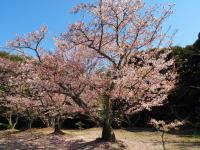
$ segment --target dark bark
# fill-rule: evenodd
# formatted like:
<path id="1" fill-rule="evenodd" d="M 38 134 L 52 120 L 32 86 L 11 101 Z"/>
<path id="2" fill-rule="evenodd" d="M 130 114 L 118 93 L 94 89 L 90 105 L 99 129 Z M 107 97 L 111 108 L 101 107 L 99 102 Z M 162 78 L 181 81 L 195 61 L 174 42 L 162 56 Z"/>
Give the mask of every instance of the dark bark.
<path id="1" fill-rule="evenodd" d="M 109 142 L 116 142 L 116 138 L 111 125 L 109 121 L 109 119 L 107 119 L 107 122 L 106 120 L 103 126 L 102 135 L 102 140 Z"/>
<path id="2" fill-rule="evenodd" d="M 60 116 L 57 116 L 55 119 L 54 131 L 53 134 L 63 134 L 65 133 L 61 131 L 62 120 L 61 120 Z"/>
<path id="3" fill-rule="evenodd" d="M 104 105 L 104 109 L 105 113 L 104 111 L 105 114 L 104 119 L 102 125 L 102 135 L 101 139 L 105 141 L 112 142 L 116 142 L 116 138 L 112 128 L 112 110 L 110 102 L 110 99 L 109 98 L 105 98 Z"/>

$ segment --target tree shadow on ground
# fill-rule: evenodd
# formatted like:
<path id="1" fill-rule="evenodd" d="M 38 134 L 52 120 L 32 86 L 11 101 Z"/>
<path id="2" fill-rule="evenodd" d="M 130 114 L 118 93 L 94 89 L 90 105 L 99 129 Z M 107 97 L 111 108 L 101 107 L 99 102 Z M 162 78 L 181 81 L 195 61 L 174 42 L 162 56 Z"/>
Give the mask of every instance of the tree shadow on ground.
<path id="1" fill-rule="evenodd" d="M 92 142 L 87 142 L 83 140 L 66 140 L 66 136 L 60 136 L 54 135 L 50 134 L 52 135 L 43 135 L 38 137 L 36 136 L 18 136 L 13 135 L 6 138 L 0 140 L 0 149 L 3 150 L 28 150 L 47 150 L 45 149 L 52 150 L 58 149 L 63 150 L 93 150 L 97 149 L 114 150 L 121 150 L 125 149 L 125 146 L 121 143 L 123 142 L 113 143 L 103 142 L 99 140 L 91 141 Z"/>
<path id="2" fill-rule="evenodd" d="M 175 135 L 181 137 L 186 137 L 191 138 L 189 137 L 193 138 L 196 137 L 200 138 L 200 130 L 194 129 L 183 129 L 179 130 L 173 130 L 169 132 L 168 133 L 168 134 L 173 135 Z M 141 132 L 149 132 L 154 133 L 158 132 L 156 129 L 152 128 L 129 128 L 125 129 L 126 131 L 138 133 Z"/>
<path id="3" fill-rule="evenodd" d="M 169 134 L 178 135 L 176 136 L 185 137 L 199 137 L 200 139 L 200 130 L 192 129 L 188 129 L 186 130 L 180 130 L 169 132 Z"/>
<path id="4" fill-rule="evenodd" d="M 3 141 L 1 141 L 0 145 L 0 149 L 3 150 L 14 150 L 18 149 L 23 150 L 28 150 L 39 149 L 38 145 L 34 143 L 31 142 L 34 141 L 33 139 L 23 140 L 23 138 L 7 138 Z"/>
<path id="5" fill-rule="evenodd" d="M 200 149 L 200 132 L 199 130 L 189 129 L 182 129 L 180 130 L 174 130 L 167 133 L 165 141 L 165 144 L 170 147 L 170 146 L 174 146 L 180 149 Z M 138 133 L 141 132 L 157 133 L 159 132 L 154 129 L 150 128 L 130 128 L 132 129 L 127 129 L 127 131 L 132 132 Z M 142 143 L 153 143 L 153 145 L 162 145 L 161 136 L 159 141 L 159 136 L 152 137 L 152 139 L 151 140 L 151 136 L 149 136 L 149 139 L 145 141 L 146 140 L 142 140 Z M 173 136 L 174 135 L 178 138 L 173 138 Z"/>
<path id="6" fill-rule="evenodd" d="M 182 141 L 172 140 L 167 139 L 166 141 L 165 139 L 165 146 L 168 147 L 172 146 L 172 145 L 179 148 L 180 149 L 195 149 L 199 148 L 200 150 L 200 141 L 188 141 L 190 140 L 186 141 Z M 161 138 L 159 142 L 159 140 L 155 140 L 149 141 L 152 143 L 154 144 L 152 145 L 161 145 L 162 143 Z M 142 142 L 145 143 L 147 142 Z"/>
<path id="7" fill-rule="evenodd" d="M 124 130 L 131 132 L 137 132 L 135 133 L 140 132 L 153 132 L 158 131 L 152 128 L 125 128 Z"/>
<path id="8" fill-rule="evenodd" d="M 95 150 L 99 149 L 97 150 L 101 149 L 104 150 L 102 149 L 107 150 L 124 150 L 126 147 L 123 143 L 119 141 L 120 142 L 112 143 L 108 142 L 104 142 L 100 140 L 96 140 L 88 142 L 87 142 L 83 140 L 77 140 L 73 141 L 70 141 L 69 144 L 68 150 Z"/>
<path id="9" fill-rule="evenodd" d="M 49 149 L 47 150 L 63 149 L 67 149 L 68 145 L 68 144 L 67 140 L 66 142 L 67 136 L 56 135 L 48 134 L 47 135 L 43 134 L 38 134 L 24 133 L 22 134 L 18 134 L 20 135 L 14 134 L 10 135 L 2 139 L 0 139 L 0 149 L 3 150 L 24 150 L 44 150 Z"/>
<path id="10" fill-rule="evenodd" d="M 187 148 L 192 149 L 193 148 L 198 149 L 196 148 L 200 149 L 200 142 L 185 142 L 183 143 L 177 142 L 176 145 L 181 148 Z"/>

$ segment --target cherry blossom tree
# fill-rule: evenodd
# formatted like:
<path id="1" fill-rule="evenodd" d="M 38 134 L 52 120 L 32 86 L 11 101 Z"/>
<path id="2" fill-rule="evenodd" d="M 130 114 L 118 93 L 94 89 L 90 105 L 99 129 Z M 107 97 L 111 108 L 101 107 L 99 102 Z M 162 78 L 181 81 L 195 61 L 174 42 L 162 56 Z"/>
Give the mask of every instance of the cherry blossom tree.
<path id="1" fill-rule="evenodd" d="M 32 122 L 37 116 L 38 118 L 38 109 L 41 105 L 36 101 L 32 100 L 29 94 L 30 94 L 28 90 L 29 90 L 26 84 L 24 79 L 21 75 L 21 72 L 22 73 L 20 69 L 22 64 L 23 64 L 22 59 L 20 59 L 17 61 L 13 61 L 8 58 L 1 58 L 0 70 L 1 84 L 1 106 L 3 110 L 1 115 L 2 115 L 6 118 L 7 118 L 10 128 L 14 129 L 18 121 L 19 117 L 24 117 L 28 118 L 29 122 L 29 127 L 31 127 Z"/>
<path id="2" fill-rule="evenodd" d="M 39 31 L 35 31 L 30 33 L 26 36 L 23 37 L 19 36 L 14 40 L 8 43 L 10 47 L 18 52 L 24 56 L 24 61 L 20 67 L 20 75 L 14 80 L 20 84 L 20 82 L 24 82 L 28 87 L 31 97 L 32 101 L 38 101 L 42 104 L 39 112 L 40 118 L 46 118 L 49 120 L 54 120 L 54 133 L 58 134 L 62 134 L 61 129 L 62 120 L 69 116 L 71 114 L 75 112 L 81 111 L 81 109 L 73 102 L 71 97 L 73 93 L 67 90 L 61 90 L 67 88 L 63 86 L 63 82 L 66 85 L 70 84 L 75 86 L 73 87 L 80 91 L 82 90 L 81 86 L 81 82 L 77 86 L 74 84 L 76 80 L 76 76 L 83 71 L 76 68 L 79 67 L 79 64 L 72 60 L 70 61 L 64 61 L 59 53 L 50 53 L 45 50 L 41 48 L 41 44 L 47 33 L 46 27 L 44 25 Z M 36 57 L 32 58 L 29 57 L 30 51 L 34 52 Z M 30 110 L 27 109 L 26 111 L 29 115 Z M 29 116 L 30 121 L 32 120 L 31 116 Z"/>
<path id="3" fill-rule="evenodd" d="M 17 69 L 19 65 L 19 63 L 10 61 L 9 59 L 5 58 L 0 58 L 0 81 L 1 79 L 0 86 L 0 97 L 1 95 L 0 102 L 1 113 L 0 115 L 5 117 L 8 120 L 9 128 L 14 129 L 18 121 L 19 113 L 21 111 L 17 103 L 13 103 L 8 97 L 11 95 L 15 95 L 16 93 L 16 91 L 14 87 L 11 83 L 12 78 L 16 77 L 17 73 L 15 72 Z M 12 116 L 15 115 L 14 117 Z"/>
<path id="4" fill-rule="evenodd" d="M 150 107 L 162 105 L 168 94 L 173 88 L 176 80 L 176 73 L 174 70 L 174 59 L 167 59 L 170 54 L 170 48 L 165 48 L 167 49 L 161 53 L 160 49 L 168 38 L 167 34 L 163 33 L 162 25 L 165 20 L 172 12 L 172 6 L 164 7 L 163 8 L 156 6 L 147 6 L 143 0 L 123 0 L 119 1 L 115 0 L 100 0 L 87 4 L 80 4 L 72 10 L 73 13 L 77 13 L 81 11 L 88 18 L 87 21 L 80 21 L 69 26 L 69 31 L 65 32 L 58 40 L 58 48 L 65 50 L 68 49 L 75 52 L 84 50 L 87 53 L 92 53 L 99 64 L 95 67 L 96 71 L 101 68 L 105 68 L 103 72 L 92 75 L 91 80 L 93 80 L 94 88 L 101 99 L 103 112 L 104 116 L 102 125 L 103 129 L 102 134 L 102 139 L 108 141 L 115 141 L 115 136 L 112 130 L 111 124 L 113 119 L 112 114 L 112 103 L 117 99 L 125 99 L 129 101 L 130 106 L 127 110 L 128 113 L 134 113 L 146 109 L 150 110 Z M 172 44 L 170 39 L 165 46 L 168 47 Z"/>

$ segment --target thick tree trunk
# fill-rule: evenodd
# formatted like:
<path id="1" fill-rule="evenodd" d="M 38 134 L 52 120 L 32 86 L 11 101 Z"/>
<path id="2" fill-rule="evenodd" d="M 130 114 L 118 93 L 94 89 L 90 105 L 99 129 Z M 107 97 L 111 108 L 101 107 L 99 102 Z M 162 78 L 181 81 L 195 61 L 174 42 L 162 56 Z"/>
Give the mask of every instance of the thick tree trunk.
<path id="1" fill-rule="evenodd" d="M 102 140 L 110 142 L 116 142 L 115 134 L 114 133 L 110 122 L 109 121 L 108 119 L 104 124 L 103 126 L 102 135 Z"/>
<path id="2" fill-rule="evenodd" d="M 104 112 L 105 114 L 102 126 L 103 130 L 102 128 L 102 140 L 110 142 L 116 142 L 115 134 L 114 133 L 112 127 L 112 110 L 110 100 L 109 98 L 106 98 L 104 102 Z"/>
<path id="3" fill-rule="evenodd" d="M 54 134 L 64 134 L 61 130 L 61 126 L 62 122 L 60 116 L 57 116 L 55 119 L 54 132 Z"/>

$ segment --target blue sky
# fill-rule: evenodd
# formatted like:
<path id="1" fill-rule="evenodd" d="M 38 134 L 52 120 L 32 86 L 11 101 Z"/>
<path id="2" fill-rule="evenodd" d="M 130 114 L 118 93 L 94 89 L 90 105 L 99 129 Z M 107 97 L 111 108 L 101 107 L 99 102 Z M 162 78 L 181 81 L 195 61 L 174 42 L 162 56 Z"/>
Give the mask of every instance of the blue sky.
<path id="1" fill-rule="evenodd" d="M 53 36 L 58 35 L 63 31 L 65 31 L 68 23 L 73 22 L 80 18 L 78 16 L 74 16 L 69 13 L 70 9 L 77 4 L 81 2 L 86 2 L 89 0 L 0 0 L 0 46 L 5 45 L 6 41 L 14 38 L 16 33 L 20 34 L 24 34 L 33 30 L 37 30 L 41 25 L 48 25 L 49 31 L 49 36 Z M 163 1 L 157 0 L 147 0 L 147 2 L 152 2 L 150 1 L 161 3 L 159 2 L 166 3 L 177 3 L 174 9 L 174 13 L 167 21 L 167 26 L 171 25 L 174 30 L 178 28 L 178 32 L 174 41 L 176 45 L 184 46 L 192 43 L 196 40 L 198 32 L 200 32 L 200 0 L 161 0 Z M 48 47 L 53 48 L 52 43 L 48 39 Z"/>

